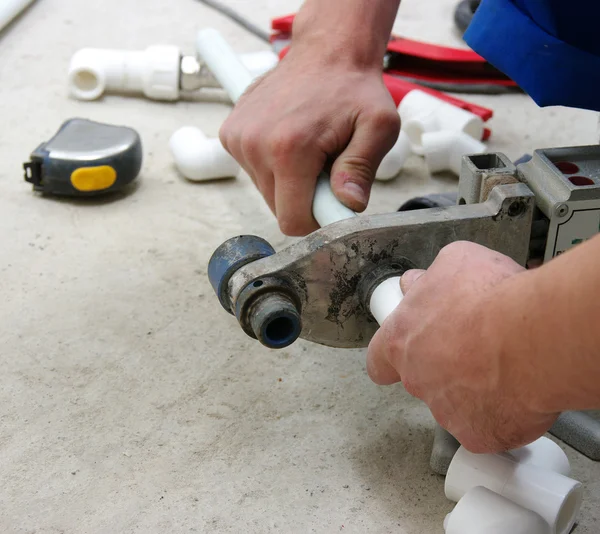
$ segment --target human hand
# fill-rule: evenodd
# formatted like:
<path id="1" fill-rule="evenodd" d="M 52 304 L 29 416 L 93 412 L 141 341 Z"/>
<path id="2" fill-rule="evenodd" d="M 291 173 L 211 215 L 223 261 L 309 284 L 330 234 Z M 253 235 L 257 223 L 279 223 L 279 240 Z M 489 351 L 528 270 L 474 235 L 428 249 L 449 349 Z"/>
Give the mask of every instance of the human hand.
<path id="1" fill-rule="evenodd" d="M 257 82 L 243 95 L 220 131 L 220 141 L 250 176 L 275 215 L 283 234 L 294 236 L 306 235 L 319 227 L 312 214 L 312 204 L 317 177 L 326 165 L 332 162 L 331 181 L 333 192 L 341 202 L 354 211 L 361 212 L 366 208 L 376 171 L 383 158 L 396 142 L 401 122 L 392 99 L 382 81 L 381 68 L 358 66 L 334 57 L 328 59 L 321 49 L 315 51 L 314 46 L 294 46 L 275 69 Z"/>
<path id="2" fill-rule="evenodd" d="M 369 375 L 378 385 L 387 385 L 402 381 L 407 391 L 427 404 L 436 420 L 469 450 L 476 453 L 500 452 L 528 444 L 543 435 L 552 425 L 558 414 L 546 413 L 539 408 L 537 390 L 545 386 L 538 378 L 542 371 L 521 355 L 505 349 L 502 330 L 496 327 L 503 319 L 494 315 L 497 299 L 506 298 L 504 286 L 523 274 L 524 269 L 509 258 L 473 243 L 458 242 L 444 248 L 427 271 L 408 271 L 400 281 L 405 297 L 401 304 L 384 323 L 370 343 L 367 366 Z M 522 332 L 525 344 L 527 334 Z M 542 398 L 548 392 L 539 392 Z"/>

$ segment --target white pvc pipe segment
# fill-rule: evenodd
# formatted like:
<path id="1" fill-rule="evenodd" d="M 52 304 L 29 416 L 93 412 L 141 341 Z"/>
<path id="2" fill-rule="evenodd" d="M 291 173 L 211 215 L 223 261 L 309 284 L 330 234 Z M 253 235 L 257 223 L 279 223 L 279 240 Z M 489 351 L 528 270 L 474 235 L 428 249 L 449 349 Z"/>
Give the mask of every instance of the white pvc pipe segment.
<path id="1" fill-rule="evenodd" d="M 550 525 L 550 534 L 568 534 L 576 521 L 582 503 L 583 489 L 580 483 L 558 473 L 534 465 L 515 462 L 508 455 L 496 454 L 474 454 L 461 447 L 454 456 L 447 473 L 445 484 L 446 498 L 458 503 L 473 487 L 482 486 L 541 516 Z"/>
<path id="2" fill-rule="evenodd" d="M 24 10 L 35 1 L 33 0 L 2 0 L 0 3 L 0 31 L 1 31 Z"/>
<path id="3" fill-rule="evenodd" d="M 445 534 L 550 534 L 550 526 L 541 516 L 483 487 L 474 487 L 468 491 L 444 521 Z"/>

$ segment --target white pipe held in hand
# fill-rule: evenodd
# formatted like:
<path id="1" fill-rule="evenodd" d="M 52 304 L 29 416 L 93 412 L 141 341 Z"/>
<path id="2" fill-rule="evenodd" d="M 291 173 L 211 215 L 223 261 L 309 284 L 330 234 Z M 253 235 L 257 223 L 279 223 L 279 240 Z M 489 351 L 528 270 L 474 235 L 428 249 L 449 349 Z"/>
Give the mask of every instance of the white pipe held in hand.
<path id="1" fill-rule="evenodd" d="M 403 295 L 400 286 L 400 277 L 397 276 L 389 278 L 380 284 L 372 293 L 370 301 L 370 309 L 371 313 L 378 323 L 380 327 L 387 318 L 399 305 L 403 299 Z"/>
<path id="2" fill-rule="evenodd" d="M 461 172 L 462 164 L 462 159 L 464 155 L 472 155 L 486 153 L 486 145 L 462 132 L 445 130 L 446 131 L 431 132 L 423 134 L 422 139 L 423 154 L 430 173 L 435 173 L 445 171 L 450 171 L 459 176 Z"/>
<path id="3" fill-rule="evenodd" d="M 583 489 L 580 483 L 555 472 L 543 469 L 533 465 L 518 463 L 503 454 L 473 454 L 461 446 L 451 462 L 446 478 L 445 487 L 446 498 L 458 503 L 473 487 L 482 486 L 541 516 L 550 526 L 550 534 L 568 534 L 577 519 L 582 503 Z"/>
<path id="4" fill-rule="evenodd" d="M 184 177 L 192 181 L 205 181 L 226 178 L 236 177 L 240 170 L 240 166 L 236 161 L 225 149 L 218 138 L 210 139 L 206 137 L 200 129 L 193 127 L 184 127 L 175 132 L 170 139 L 170 147 L 177 168 Z"/>
<path id="5" fill-rule="evenodd" d="M 559 473 L 567 477 L 570 476 L 571 470 L 570 464 L 567 456 L 561 447 L 550 439 L 545 437 L 542 437 L 534 442 L 526 446 L 504 453 L 514 461 L 519 463 L 532 465 Z"/>
<path id="6" fill-rule="evenodd" d="M 462 132 L 479 141 L 482 139 L 484 130 L 483 120 L 477 115 L 453 105 L 423 91 L 413 90 L 402 99 L 398 108 L 403 125 L 415 153 L 421 153 L 422 147 L 422 134 L 429 132 L 447 130 Z"/>
<path id="7" fill-rule="evenodd" d="M 550 527 L 539 515 L 516 504 L 510 500 L 495 493 L 483 487 L 474 487 L 468 491 L 444 521 L 445 534 L 550 534 Z"/>
<path id="8" fill-rule="evenodd" d="M 35 0 L 2 0 L 0 3 L 0 31 L 5 27 L 32 3 Z"/>
<path id="9" fill-rule="evenodd" d="M 150 47 L 143 51 L 129 51 L 87 48 L 78 51 L 71 59 L 68 76 L 68 81 L 71 94 L 79 100 L 94 100 L 107 92 L 142 93 L 150 99 L 173 101 L 178 99 L 180 94 L 180 67 L 181 55 L 177 46 L 158 45 Z"/>
<path id="10" fill-rule="evenodd" d="M 200 31 L 197 36 L 196 45 L 196 49 L 199 56 L 229 96 L 233 103 L 235 104 L 250 85 L 253 80 L 252 76 L 235 52 L 231 48 L 218 31 L 214 29 L 209 28 Z"/>
<path id="11" fill-rule="evenodd" d="M 402 169 L 406 160 L 411 155 L 411 148 L 410 141 L 405 131 L 401 131 L 395 144 L 382 161 L 376 173 L 376 179 L 380 181 L 387 181 L 396 177 Z"/>

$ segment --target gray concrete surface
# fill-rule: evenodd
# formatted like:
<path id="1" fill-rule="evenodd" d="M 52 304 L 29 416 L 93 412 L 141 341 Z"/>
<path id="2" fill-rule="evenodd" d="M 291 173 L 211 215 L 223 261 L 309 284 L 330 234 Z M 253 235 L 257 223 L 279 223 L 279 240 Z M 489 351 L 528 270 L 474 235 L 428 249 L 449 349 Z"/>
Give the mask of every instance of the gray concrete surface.
<path id="1" fill-rule="evenodd" d="M 230 109 L 222 103 L 182 102 L 171 105 L 115 96 L 87 105 L 67 98 L 65 73 L 71 54 L 82 46 L 140 48 L 159 42 L 177 44 L 191 51 L 196 29 L 209 25 L 219 28 L 238 51 L 262 49 L 259 41 L 194 1 L 40 0 L 0 38 L 0 291 L 0 531 L 4 533 L 49 533 L 318 532 L 425 534 L 442 532 L 442 520 L 451 507 L 443 496 L 443 480 L 431 474 L 428 464 L 434 425 L 426 407 L 408 397 L 401 387 L 376 388 L 365 375 L 363 351 L 332 350 L 302 342 L 282 352 L 269 352 L 247 338 L 218 305 L 207 282 L 206 263 L 215 246 L 240 231 L 261 234 L 279 248 L 286 242 L 246 176 L 234 181 L 197 185 L 184 182 L 174 171 L 167 148 L 168 137 L 178 127 L 191 122 L 214 135 Z M 53 134 L 63 120 L 75 116 L 134 126 L 142 135 L 147 156 L 137 190 L 113 201 L 78 203 L 39 198 L 21 178 L 21 165 L 35 146 Z M 597 138 L 595 114 L 563 109 L 538 110 L 526 96 L 474 97 L 495 109 L 493 149 L 505 150 L 513 158 L 536 147 L 594 142 Z M 450 23 L 453 0 L 405 0 L 396 28 L 406 35 L 443 43 L 461 44 Z M 420 159 L 411 160 L 401 179 L 376 187 L 370 212 L 392 210 L 417 193 L 454 189 L 456 180 L 446 177 L 429 178 Z M 576 477 L 586 485 L 585 503 L 578 532 L 599 532 L 600 466 L 567 449 Z M 299 0 L 229 1 L 260 24 L 297 9 Z"/>

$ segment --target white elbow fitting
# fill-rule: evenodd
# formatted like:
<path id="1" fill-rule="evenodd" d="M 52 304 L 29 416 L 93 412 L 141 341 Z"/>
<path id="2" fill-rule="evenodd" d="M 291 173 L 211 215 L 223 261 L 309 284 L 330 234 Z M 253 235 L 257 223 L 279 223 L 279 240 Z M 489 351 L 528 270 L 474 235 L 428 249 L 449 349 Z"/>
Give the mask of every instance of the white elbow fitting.
<path id="1" fill-rule="evenodd" d="M 485 144 L 460 131 L 449 131 L 445 131 L 429 132 L 422 135 L 422 144 L 423 154 L 430 173 L 435 173 L 443 171 L 450 171 L 459 176 L 461 172 L 462 162 L 463 155 L 472 155 L 485 153 L 487 148 Z"/>
<path id="2" fill-rule="evenodd" d="M 448 130 L 462 132 L 479 141 L 482 139 L 484 130 L 483 120 L 477 115 L 446 102 L 423 91 L 413 90 L 402 99 L 398 108 L 404 129 L 409 137 L 414 152 L 420 154 L 422 149 L 422 134 L 429 132 Z"/>
<path id="3" fill-rule="evenodd" d="M 395 144 L 382 161 L 376 173 L 376 179 L 380 181 L 387 181 L 396 177 L 402 169 L 406 160 L 411 155 L 411 148 L 410 141 L 405 131 L 401 131 Z"/>
<path id="4" fill-rule="evenodd" d="M 68 75 L 68 81 L 71 94 L 79 100 L 95 100 L 107 91 L 130 93 L 142 93 L 150 99 L 171 101 L 179 99 L 180 89 L 180 67 L 181 57 L 180 50 L 175 46 L 162 45 L 148 47 L 145 51 L 128 51 L 86 48 L 79 51 L 72 57 Z"/>
<path id="5" fill-rule="evenodd" d="M 474 487 L 468 491 L 444 521 L 445 534 L 550 534 L 550 526 L 537 514 L 516 504 L 510 500 L 495 493 L 483 487 Z"/>
<path id="6" fill-rule="evenodd" d="M 567 477 L 570 476 L 571 470 L 570 463 L 567 456 L 560 446 L 547 437 L 543 437 L 530 444 L 521 448 L 504 453 L 514 461 L 519 463 L 532 465 L 559 473 Z"/>
<path id="7" fill-rule="evenodd" d="M 482 486 L 541 516 L 550 525 L 550 534 L 568 534 L 577 519 L 582 503 L 583 489 L 580 483 L 555 472 L 532 465 L 515 462 L 508 455 L 496 454 L 474 454 L 461 447 L 454 456 L 447 473 L 445 484 L 445 496 L 452 501 L 459 502 L 473 487 Z"/>
<path id="8" fill-rule="evenodd" d="M 210 139 L 206 137 L 200 129 L 193 127 L 183 127 L 174 133 L 170 140 L 170 148 L 177 168 L 184 177 L 191 181 L 204 181 L 236 177 L 240 170 L 240 166 L 236 161 L 225 149 L 218 138 Z"/>

